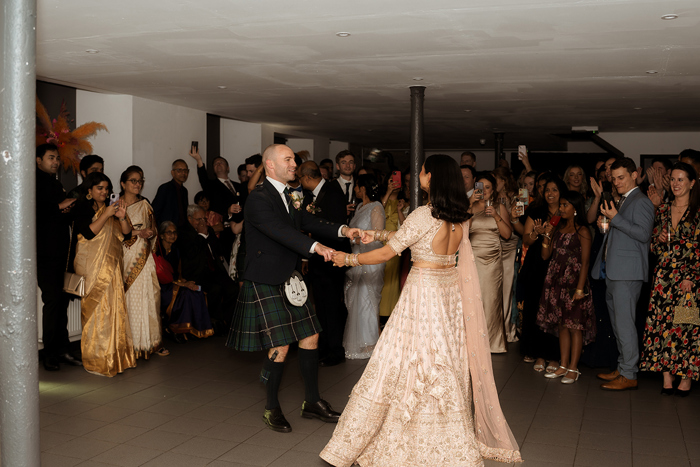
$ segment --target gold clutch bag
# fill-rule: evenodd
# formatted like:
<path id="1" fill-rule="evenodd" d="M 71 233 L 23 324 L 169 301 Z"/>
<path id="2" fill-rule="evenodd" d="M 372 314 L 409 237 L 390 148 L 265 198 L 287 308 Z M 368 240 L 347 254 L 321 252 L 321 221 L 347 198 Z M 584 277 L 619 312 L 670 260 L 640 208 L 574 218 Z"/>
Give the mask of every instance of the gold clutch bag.
<path id="1" fill-rule="evenodd" d="M 85 277 L 74 273 L 66 272 L 64 274 L 64 286 L 63 288 L 65 292 L 83 298 L 85 295 Z"/>
<path id="2" fill-rule="evenodd" d="M 688 324 L 693 325 L 700 326 L 700 312 L 692 295 L 691 294 L 688 306 L 683 306 L 679 305 L 675 307 L 673 320 L 673 324 Z"/>

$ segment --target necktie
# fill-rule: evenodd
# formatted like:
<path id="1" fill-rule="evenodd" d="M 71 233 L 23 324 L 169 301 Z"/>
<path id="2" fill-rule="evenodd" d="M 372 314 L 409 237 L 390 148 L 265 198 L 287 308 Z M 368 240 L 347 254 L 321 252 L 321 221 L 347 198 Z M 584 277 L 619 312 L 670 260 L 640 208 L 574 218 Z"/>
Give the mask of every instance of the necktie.
<path id="1" fill-rule="evenodd" d="M 225 185 L 233 195 L 236 195 L 236 192 L 230 180 L 226 180 L 224 183 Z"/>
<path id="2" fill-rule="evenodd" d="M 294 219 L 294 209 L 295 211 L 292 201 L 292 197 L 289 188 L 285 188 L 283 192 L 284 193 L 286 197 L 289 216 L 293 219 Z"/>
<path id="3" fill-rule="evenodd" d="M 605 262 L 607 255 L 607 247 L 608 239 L 610 234 L 609 230 L 606 236 L 603 248 L 604 248 L 603 255 L 603 259 Z M 618 203 L 617 208 L 619 212 L 619 210 L 624 202 L 626 198 L 626 196 L 622 196 Z"/>
<path id="4" fill-rule="evenodd" d="M 347 182 L 345 183 L 346 189 L 346 193 L 345 191 L 347 202 L 349 203 L 353 202 L 352 201 L 350 193 L 350 185 L 353 183 L 351 182 Z"/>
<path id="5" fill-rule="evenodd" d="M 622 196 L 617 206 L 618 212 L 619 210 L 626 199 L 626 196 Z"/>

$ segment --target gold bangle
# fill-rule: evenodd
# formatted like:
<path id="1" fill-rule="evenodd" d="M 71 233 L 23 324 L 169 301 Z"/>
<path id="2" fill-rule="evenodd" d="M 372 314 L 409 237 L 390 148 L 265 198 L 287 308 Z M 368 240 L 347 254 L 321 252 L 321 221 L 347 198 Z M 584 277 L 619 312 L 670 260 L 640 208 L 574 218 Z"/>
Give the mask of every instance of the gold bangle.
<path id="1" fill-rule="evenodd" d="M 550 245 L 548 244 L 542 243 L 542 247 L 546 249 L 548 249 Z"/>
<path id="2" fill-rule="evenodd" d="M 578 293 L 582 294 L 582 295 L 584 294 L 584 290 L 580 289 L 576 289 L 575 292 Z"/>

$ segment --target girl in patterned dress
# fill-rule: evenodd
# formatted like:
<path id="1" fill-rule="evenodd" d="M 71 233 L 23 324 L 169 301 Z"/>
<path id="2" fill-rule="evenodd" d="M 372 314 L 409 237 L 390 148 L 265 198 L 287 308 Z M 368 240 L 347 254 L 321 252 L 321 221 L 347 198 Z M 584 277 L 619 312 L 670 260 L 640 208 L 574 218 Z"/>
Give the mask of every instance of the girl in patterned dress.
<path id="1" fill-rule="evenodd" d="M 588 277 L 591 243 L 591 235 L 587 226 L 583 195 L 569 190 L 561 195 L 559 208 L 561 216 L 561 220 L 556 228 L 551 222 L 546 224 L 542 248 L 542 259 L 550 260 L 538 312 L 537 323 L 546 332 L 558 336 L 562 363 L 556 371 L 544 375 L 549 379 L 562 378 L 562 384 L 573 384 L 579 377 L 578 365 L 583 345 L 594 340 L 596 329 L 592 298 L 589 292 Z"/>
<path id="2" fill-rule="evenodd" d="M 640 368 L 647 371 L 663 372 L 663 383 L 662 394 L 670 395 L 674 393 L 673 386 L 675 375 L 680 375 L 682 379 L 675 393 L 681 397 L 688 396 L 692 379 L 698 380 L 700 361 L 700 323 L 696 306 L 693 316 L 683 316 L 676 306 L 692 308 L 700 302 L 700 296 L 696 290 L 700 281 L 700 248 L 697 243 L 700 236 L 700 191 L 695 170 L 688 164 L 676 162 L 671 171 L 671 201 L 660 205 L 657 211 L 651 244 L 652 252 L 658 256 L 658 263 L 655 270 L 648 315 L 645 328 Z M 655 190 L 650 189 L 649 197 L 658 196 Z"/>

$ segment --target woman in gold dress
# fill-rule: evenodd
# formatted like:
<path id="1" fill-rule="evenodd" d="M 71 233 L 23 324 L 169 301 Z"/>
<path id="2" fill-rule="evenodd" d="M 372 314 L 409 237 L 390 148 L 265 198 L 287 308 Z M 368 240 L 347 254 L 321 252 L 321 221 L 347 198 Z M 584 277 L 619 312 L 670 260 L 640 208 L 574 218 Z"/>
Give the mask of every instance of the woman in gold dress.
<path id="1" fill-rule="evenodd" d="M 503 353 L 507 351 L 506 336 L 503 307 L 503 272 L 501 239 L 509 240 L 512 233 L 511 225 L 506 207 L 495 200 L 497 182 L 493 176 L 487 173 L 477 175 L 477 182 L 483 183 L 483 194 L 481 198 L 477 198 L 478 194 L 473 195 L 470 212 L 473 216 L 469 232 L 470 240 L 476 259 L 476 265 L 481 285 L 481 291 L 492 353 Z"/>
<path id="2" fill-rule="evenodd" d="M 97 171 L 87 175 L 84 183 L 86 193 L 74 210 L 75 220 L 73 235 L 77 238 L 76 254 L 74 264 L 76 273 L 85 277 L 86 295 L 81 299 L 82 319 L 81 349 L 84 368 L 91 373 L 111 377 L 137 365 L 126 310 L 122 271 L 122 241 L 131 237 L 131 225 L 127 217 L 125 204 L 122 200 L 111 205 L 106 204 L 113 185 L 107 176 Z"/>
<path id="3" fill-rule="evenodd" d="M 381 335 L 364 373 L 354 388 L 332 438 L 319 456 L 336 467 L 349 467 L 355 462 L 364 467 L 389 466 L 415 467 L 482 466 L 484 458 L 510 463 L 521 461 L 517 444 L 502 413 L 494 380 L 478 279 L 468 235 L 469 225 L 468 202 L 459 167 L 449 155 L 433 155 L 427 159 L 420 174 L 421 187 L 430 193 L 430 204 L 416 209 L 397 232 L 381 231 L 365 231 L 361 240 L 366 243 L 389 240 L 387 245 L 374 251 L 359 254 L 334 253 L 333 260 L 336 266 L 384 263 L 410 246 L 414 263 L 398 302 Z M 456 266 L 456 255 L 459 250 L 459 262 Z"/>

